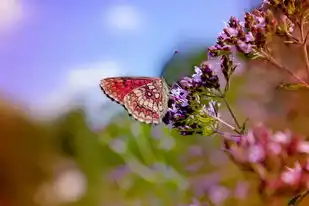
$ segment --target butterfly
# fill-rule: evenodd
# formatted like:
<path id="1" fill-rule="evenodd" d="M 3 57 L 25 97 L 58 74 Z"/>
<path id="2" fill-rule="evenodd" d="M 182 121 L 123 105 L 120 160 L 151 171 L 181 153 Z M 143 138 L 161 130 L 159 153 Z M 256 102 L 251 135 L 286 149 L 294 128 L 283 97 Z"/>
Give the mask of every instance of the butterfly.
<path id="1" fill-rule="evenodd" d="M 100 87 L 107 97 L 116 102 L 122 105 L 128 112 L 132 117 L 138 121 L 143 122 L 149 124 L 159 124 L 167 112 L 168 107 L 169 93 L 169 87 L 164 79 L 159 78 L 143 77 L 111 77 L 100 80 Z"/>

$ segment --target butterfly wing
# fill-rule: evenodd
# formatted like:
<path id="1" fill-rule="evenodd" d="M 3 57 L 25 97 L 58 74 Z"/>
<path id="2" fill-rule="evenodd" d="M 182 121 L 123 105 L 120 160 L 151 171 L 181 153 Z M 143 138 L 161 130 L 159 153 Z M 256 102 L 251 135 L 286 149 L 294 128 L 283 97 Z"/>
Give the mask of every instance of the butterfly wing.
<path id="1" fill-rule="evenodd" d="M 154 81 L 158 80 L 160 78 L 140 77 L 109 77 L 111 78 L 106 78 L 101 80 L 100 85 L 101 90 L 105 93 L 107 97 L 108 97 L 112 100 L 117 102 L 123 105 L 124 103 L 123 101 L 125 96 L 131 92 L 135 89 L 141 86 L 145 85 Z"/>
<path id="2" fill-rule="evenodd" d="M 124 106 L 127 110 L 129 114 L 130 114 L 137 120 L 141 122 L 156 124 L 160 123 L 162 119 L 166 113 L 168 105 L 168 88 L 165 82 L 158 78 L 153 81 L 137 88 L 132 90 L 132 92 L 128 93 L 124 98 L 123 103 L 124 101 Z"/>

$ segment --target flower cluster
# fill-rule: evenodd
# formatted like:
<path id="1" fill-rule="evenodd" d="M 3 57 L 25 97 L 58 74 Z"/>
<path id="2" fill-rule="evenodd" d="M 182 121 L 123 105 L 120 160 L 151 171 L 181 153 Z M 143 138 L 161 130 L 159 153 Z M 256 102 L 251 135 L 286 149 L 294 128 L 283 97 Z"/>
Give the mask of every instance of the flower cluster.
<path id="1" fill-rule="evenodd" d="M 283 0 L 285 1 L 279 0 L 264 0 L 262 6 L 263 7 L 274 8 L 281 11 L 282 13 L 286 15 L 290 18 L 297 21 L 298 20 L 300 20 L 302 15 L 309 7 L 309 2 L 306 0 Z"/>
<path id="2" fill-rule="evenodd" d="M 207 135 L 213 131 L 213 128 L 209 129 L 209 127 L 216 127 L 216 122 L 214 118 L 219 114 L 217 112 L 219 104 L 212 98 L 213 90 L 220 90 L 219 77 L 212 71 L 209 65 L 205 64 L 201 64 L 199 67 L 195 66 L 195 73 L 190 77 L 186 77 L 181 80 L 177 83 L 172 86 L 171 93 L 169 103 L 169 109 L 166 115 L 163 120 L 166 124 L 178 129 L 183 135 L 190 135 L 195 133 Z M 205 124 L 203 125 L 207 120 L 207 132 L 205 129 Z"/>
<path id="3" fill-rule="evenodd" d="M 272 133 L 270 130 L 263 126 L 256 126 L 243 135 L 232 136 L 228 134 L 225 134 L 225 143 L 224 150 L 230 155 L 231 159 L 245 170 L 254 172 L 260 177 L 260 191 L 269 195 L 279 194 L 283 191 L 292 193 L 306 188 L 309 189 L 309 141 L 307 141 L 301 136 L 294 134 L 289 131 Z M 291 168 L 287 167 L 289 164 Z"/>
<path id="4" fill-rule="evenodd" d="M 283 13 L 278 21 L 274 16 L 273 12 L 269 9 L 261 9 L 263 8 L 252 11 L 251 13 L 247 12 L 244 18 L 244 23 L 235 17 L 231 17 L 223 31 L 218 37 L 215 45 L 209 48 L 209 55 L 213 57 L 221 56 L 232 52 L 233 45 L 237 50 L 239 52 L 250 58 L 256 58 L 263 55 L 260 52 L 271 40 L 275 33 L 276 34 L 290 38 L 291 38 L 291 34 L 294 30 L 294 25 L 288 17 L 288 16 Z"/>
<path id="5" fill-rule="evenodd" d="M 248 56 L 253 56 L 257 49 L 262 48 L 266 43 L 269 38 L 274 31 L 276 26 L 276 22 L 270 12 L 263 12 L 256 10 L 251 13 L 246 13 L 245 18 L 245 23 L 242 22 L 235 17 L 231 17 L 228 23 L 226 28 L 224 28 L 223 32 L 218 36 L 216 45 L 209 48 L 209 52 L 210 56 L 216 57 L 231 52 L 232 46 L 235 46 L 238 52 L 240 52 Z"/>
<path id="6" fill-rule="evenodd" d="M 219 83 L 218 76 L 213 73 L 209 65 L 203 64 L 195 68 L 195 73 L 190 77 L 185 77 L 172 87 L 169 105 L 169 110 L 163 121 L 172 127 L 177 129 L 184 135 L 199 134 L 208 135 L 215 131 L 224 137 L 224 150 L 236 164 L 245 170 L 257 174 L 260 181 L 259 190 L 262 195 L 280 195 L 284 192 L 293 195 L 302 190 L 309 189 L 309 142 L 304 138 L 289 131 L 274 133 L 264 126 L 257 126 L 244 133 L 246 125 L 241 126 L 233 113 L 226 100 L 225 95 L 228 89 L 230 77 L 237 67 L 232 59 L 233 51 L 237 51 L 250 59 L 261 58 L 286 71 L 299 81 L 303 82 L 273 57 L 273 52 L 269 46 L 275 36 L 279 37 L 286 43 L 303 44 L 305 60 L 308 59 L 306 44 L 307 37 L 304 26 L 308 21 L 309 1 L 301 0 L 268 0 L 259 8 L 245 14 L 243 22 L 235 17 L 231 17 L 223 31 L 218 37 L 216 44 L 208 49 L 209 57 L 220 57 L 221 65 L 221 71 L 226 81 L 224 91 L 220 91 L 222 87 Z M 219 105 L 217 98 L 222 98 L 234 120 L 235 127 L 220 119 L 218 112 Z M 225 124 L 238 134 L 221 133 L 217 128 L 219 122 Z M 201 164 L 197 164 L 188 169 L 193 170 Z M 300 38 L 293 36 L 294 33 L 299 33 Z M 294 31 L 297 24 L 299 32 Z M 306 66 L 309 71 L 309 61 Z"/>

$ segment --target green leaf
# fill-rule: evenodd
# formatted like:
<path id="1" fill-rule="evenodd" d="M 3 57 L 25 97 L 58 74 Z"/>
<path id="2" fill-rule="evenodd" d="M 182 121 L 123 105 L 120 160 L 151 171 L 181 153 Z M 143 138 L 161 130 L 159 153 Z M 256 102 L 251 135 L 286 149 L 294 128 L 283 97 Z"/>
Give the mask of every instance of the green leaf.
<path id="1" fill-rule="evenodd" d="M 199 117 L 199 119 L 203 124 L 203 135 L 205 136 L 209 136 L 213 134 L 214 134 L 214 128 L 216 128 L 217 124 L 217 120 L 213 119 L 215 118 L 209 117 Z"/>
<path id="2" fill-rule="evenodd" d="M 210 136 L 214 134 L 214 130 L 210 127 L 204 127 L 203 130 L 203 135 L 206 136 Z"/>
<path id="3" fill-rule="evenodd" d="M 297 90 L 304 88 L 306 88 L 306 87 L 303 83 L 285 83 L 281 84 L 277 87 L 280 88 L 287 90 L 291 90 L 289 91 L 294 90 L 292 91 Z"/>
<path id="4" fill-rule="evenodd" d="M 264 56 L 257 52 L 251 55 L 253 56 L 250 56 L 250 59 L 253 60 L 261 58 L 264 58 Z"/>

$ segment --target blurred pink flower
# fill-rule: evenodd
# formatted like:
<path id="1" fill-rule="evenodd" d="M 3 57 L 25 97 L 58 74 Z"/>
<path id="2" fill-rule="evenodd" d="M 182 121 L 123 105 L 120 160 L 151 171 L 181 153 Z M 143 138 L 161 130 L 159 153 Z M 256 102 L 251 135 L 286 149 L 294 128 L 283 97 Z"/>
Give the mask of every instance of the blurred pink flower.
<path id="1" fill-rule="evenodd" d="M 293 133 L 289 130 L 274 132 L 262 125 L 259 125 L 249 129 L 247 133 L 240 135 L 237 141 L 224 133 L 225 141 L 225 145 L 224 149 L 234 162 L 241 167 L 256 174 L 260 179 L 260 191 L 270 194 L 279 193 L 284 191 L 292 193 L 296 191 L 308 188 L 309 174 L 309 142 L 304 139 L 304 137 Z M 294 167 L 290 167 L 291 163 L 294 163 Z"/>
<path id="2" fill-rule="evenodd" d="M 285 183 L 290 185 L 294 185 L 298 183 L 301 179 L 302 170 L 301 166 L 298 161 L 296 164 L 295 162 L 295 166 L 296 167 L 292 168 L 287 167 L 285 171 L 281 174 L 281 180 Z"/>
<path id="3" fill-rule="evenodd" d="M 234 192 L 234 196 L 238 199 L 246 199 L 247 195 L 249 191 L 249 183 L 244 181 L 238 181 L 238 182 L 235 188 Z"/>
<path id="4" fill-rule="evenodd" d="M 213 203 L 216 205 L 220 205 L 221 204 L 230 196 L 231 192 L 230 190 L 225 187 L 219 185 L 215 185 L 208 190 L 208 194 L 211 201 Z"/>

